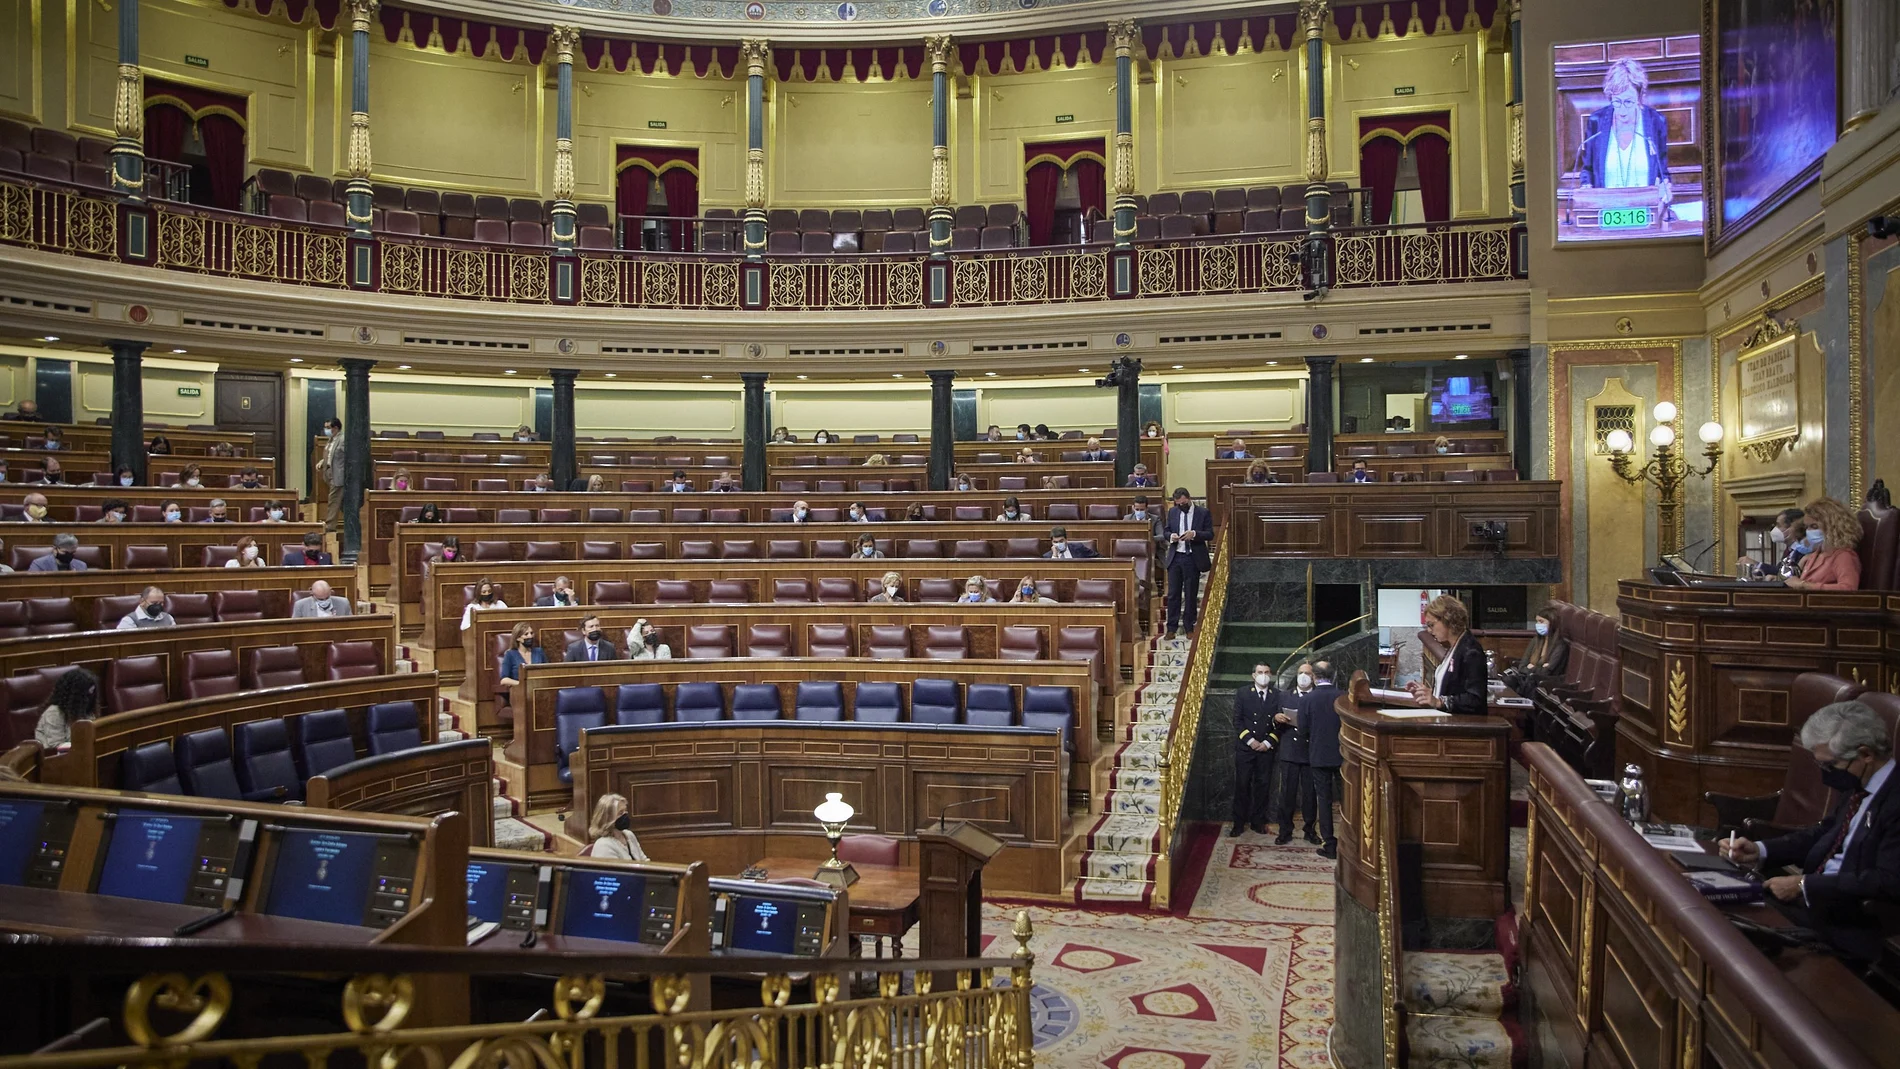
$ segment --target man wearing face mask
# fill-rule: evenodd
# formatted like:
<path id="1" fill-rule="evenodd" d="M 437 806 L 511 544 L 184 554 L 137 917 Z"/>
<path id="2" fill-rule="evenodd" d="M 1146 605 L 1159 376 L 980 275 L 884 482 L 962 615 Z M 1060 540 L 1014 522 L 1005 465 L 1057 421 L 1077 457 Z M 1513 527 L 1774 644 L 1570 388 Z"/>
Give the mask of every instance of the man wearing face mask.
<path id="1" fill-rule="evenodd" d="M 810 508 L 807 502 L 803 500 L 799 500 L 794 503 L 790 522 L 802 524 L 810 522 Z"/>
<path id="2" fill-rule="evenodd" d="M 1307 748 L 1305 774 L 1314 800 L 1322 843 L 1318 856 L 1331 860 L 1337 857 L 1337 842 L 1334 832 L 1333 814 L 1334 784 L 1342 762 L 1339 743 L 1340 727 L 1336 704 L 1341 692 L 1333 683 L 1333 670 L 1329 661 L 1314 661 L 1311 670 L 1312 688 L 1298 698 L 1296 728 Z M 1306 828 L 1307 841 L 1314 842 L 1313 825 L 1309 818 Z"/>
<path id="3" fill-rule="evenodd" d="M 333 564 L 333 559 L 323 548 L 323 535 L 317 532 L 309 532 L 303 538 L 301 547 L 285 547 L 281 564 L 285 566 L 316 566 Z"/>
<path id="4" fill-rule="evenodd" d="M 122 523 L 127 522 L 129 515 L 129 505 L 124 499 L 106 499 L 101 506 L 101 515 L 98 522 L 105 523 Z"/>
<path id="5" fill-rule="evenodd" d="M 1278 760 L 1280 789 L 1276 810 L 1278 829 L 1275 845 L 1286 845 L 1292 840 L 1294 810 L 1297 803 L 1303 822 L 1306 841 L 1316 845 L 1322 843 L 1316 830 L 1317 807 L 1312 778 L 1309 774 L 1310 737 L 1300 730 L 1299 715 L 1301 704 L 1314 687 L 1314 670 L 1311 662 L 1298 665 L 1295 686 L 1291 692 L 1282 691 L 1279 710 L 1274 718 L 1280 729 L 1280 740 Z"/>
<path id="6" fill-rule="evenodd" d="M 214 523 L 220 523 L 229 522 L 228 509 L 227 503 L 222 498 L 214 498 L 209 505 L 209 515 L 201 522 Z"/>
<path id="7" fill-rule="evenodd" d="M 1086 546 L 1070 543 L 1065 527 L 1058 526 L 1051 529 L 1051 549 L 1042 554 L 1046 559 L 1069 560 L 1090 559 L 1100 557 L 1096 551 Z"/>
<path id="8" fill-rule="evenodd" d="M 560 576 L 554 580 L 551 592 L 536 599 L 534 603 L 535 607 L 571 607 L 577 605 L 579 600 L 575 597 L 572 580 L 565 576 Z"/>
<path id="9" fill-rule="evenodd" d="M 256 468 L 247 466 L 240 472 L 238 485 L 243 488 L 251 489 L 262 488 L 263 484 L 261 476 Z"/>
<path id="10" fill-rule="evenodd" d="M 1861 701 L 1833 703 L 1816 711 L 1802 725 L 1798 739 L 1820 767 L 1821 782 L 1836 794 L 1836 804 L 1822 823 L 1761 842 L 1737 838 L 1720 840 L 1720 854 L 1739 864 L 1758 866 L 1764 873 L 1791 865 L 1800 872 L 1770 876 L 1762 885 L 1797 925 L 1815 929 L 1861 965 L 1879 959 L 1884 941 L 1879 918 L 1862 908 L 1864 902 L 1900 903 L 1900 791 L 1890 790 L 1894 769 L 1890 732 L 1881 715 Z"/>
<path id="11" fill-rule="evenodd" d="M 47 499 L 43 493 L 34 492 L 26 494 L 23 499 L 24 511 L 23 522 L 32 523 L 41 523 L 46 522 L 47 512 Z"/>
<path id="12" fill-rule="evenodd" d="M 1266 663 L 1255 663 L 1251 685 L 1238 688 L 1235 704 L 1235 780 L 1230 837 L 1237 837 L 1250 826 L 1256 833 L 1265 834 L 1268 830 L 1271 788 L 1279 729 L 1276 718 L 1281 702 L 1271 680 L 1271 669 Z"/>
<path id="13" fill-rule="evenodd" d="M 901 592 L 902 577 L 896 572 L 887 572 L 882 578 L 881 589 L 874 595 L 868 599 L 868 603 L 896 604 L 905 602 Z"/>
<path id="14" fill-rule="evenodd" d="M 319 475 L 329 487 L 326 506 L 325 523 L 326 529 L 335 530 L 339 522 L 344 474 L 342 425 L 339 419 L 332 418 L 324 421 L 323 430 L 326 440 L 316 466 Z"/>
<path id="15" fill-rule="evenodd" d="M 70 533 L 59 533 L 53 537 L 53 553 L 35 558 L 28 568 L 30 572 L 77 571 L 88 570 L 85 562 L 76 558 L 78 539 Z"/>
<path id="16" fill-rule="evenodd" d="M 848 516 L 848 521 L 854 523 L 863 523 L 870 522 L 866 509 L 861 503 L 853 502 L 849 505 Z"/>
<path id="17" fill-rule="evenodd" d="M 1206 508 L 1194 505 L 1189 491 L 1183 487 L 1175 490 L 1172 496 L 1174 507 L 1167 515 L 1165 525 L 1167 550 L 1166 638 L 1173 639 L 1178 631 L 1182 637 L 1192 636 L 1197 624 L 1200 575 L 1210 568 L 1209 545 L 1213 536 L 1211 516 Z"/>
<path id="18" fill-rule="evenodd" d="M 879 559 L 885 557 L 884 553 L 877 548 L 875 538 L 868 533 L 859 538 L 857 556 L 861 559 Z"/>
<path id="19" fill-rule="evenodd" d="M 346 616 L 353 614 L 348 599 L 334 595 L 331 585 L 319 579 L 311 585 L 309 595 L 298 599 L 293 606 L 292 618 L 316 618 Z"/>
<path id="20" fill-rule="evenodd" d="M 619 655 L 612 641 L 601 628 L 599 618 L 594 614 L 581 619 L 580 626 L 581 637 L 567 646 L 565 660 L 569 662 L 618 660 Z"/>
<path id="21" fill-rule="evenodd" d="M 1755 578 L 1777 575 L 1785 577 L 1799 574 L 1800 560 L 1811 548 L 1807 542 L 1803 511 L 1797 507 L 1783 510 L 1775 516 L 1769 535 L 1776 559 L 1768 563 L 1761 563 L 1746 555 L 1738 558 L 1738 566 L 1750 567 Z"/>
<path id="22" fill-rule="evenodd" d="M 166 598 L 164 592 L 157 586 L 146 586 L 142 592 L 138 606 L 119 620 L 116 629 L 126 629 L 176 626 L 176 621 L 166 609 Z"/>

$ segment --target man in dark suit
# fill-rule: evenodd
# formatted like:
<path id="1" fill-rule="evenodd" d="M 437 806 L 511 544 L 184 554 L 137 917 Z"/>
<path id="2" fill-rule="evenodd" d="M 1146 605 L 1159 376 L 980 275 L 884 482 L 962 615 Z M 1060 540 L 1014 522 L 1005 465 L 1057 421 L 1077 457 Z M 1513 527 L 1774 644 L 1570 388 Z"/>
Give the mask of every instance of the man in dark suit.
<path id="1" fill-rule="evenodd" d="M 571 607 L 579 604 L 574 592 L 572 580 L 565 576 L 559 576 L 554 580 L 551 592 L 536 599 L 534 603 L 535 607 Z"/>
<path id="2" fill-rule="evenodd" d="M 1251 685 L 1242 687 L 1237 691 L 1235 706 L 1235 777 L 1232 825 L 1229 836 L 1239 836 L 1247 826 L 1264 835 L 1268 830 L 1270 795 L 1279 727 L 1275 719 L 1280 710 L 1280 697 L 1272 685 L 1271 669 L 1266 663 L 1255 663 Z"/>
<path id="3" fill-rule="evenodd" d="M 1314 686 L 1313 664 L 1303 663 L 1298 666 L 1295 687 L 1280 691 L 1280 707 L 1274 716 L 1279 730 L 1279 759 L 1280 788 L 1275 817 L 1278 827 L 1275 845 L 1286 845 L 1292 840 L 1294 809 L 1299 807 L 1306 841 L 1316 845 L 1323 844 L 1316 831 L 1317 807 L 1312 778 L 1309 774 L 1310 737 L 1300 726 L 1300 709 L 1304 698 Z"/>
<path id="4" fill-rule="evenodd" d="M 285 547 L 281 563 L 284 566 L 328 566 L 334 563 L 332 556 L 323 549 L 323 535 L 317 532 L 311 532 L 304 535 L 301 549 L 294 547 Z"/>
<path id="5" fill-rule="evenodd" d="M 597 615 L 589 615 L 581 620 L 581 638 L 566 647 L 565 660 L 569 662 L 590 661 L 604 661 L 618 659 L 618 653 L 611 639 L 602 630 Z"/>
<path id="6" fill-rule="evenodd" d="M 1178 631 L 1184 638 L 1193 634 L 1198 619 L 1199 577 L 1210 568 L 1209 545 L 1213 536 L 1211 516 L 1206 508 L 1194 505 L 1190 492 L 1182 486 L 1171 495 L 1174 505 L 1165 518 L 1164 525 L 1167 550 L 1165 565 L 1167 576 L 1166 619 L 1166 638 L 1172 639 Z"/>
<path id="7" fill-rule="evenodd" d="M 1352 470 L 1347 481 L 1353 483 L 1369 483 L 1377 481 L 1376 477 L 1369 470 L 1366 459 L 1354 459 Z"/>
<path id="8" fill-rule="evenodd" d="M 1839 949 L 1864 963 L 1878 959 L 1884 942 L 1879 921 L 1862 907 L 1864 902 L 1900 903 L 1900 789 L 1890 782 L 1895 769 L 1890 732 L 1882 716 L 1860 701 L 1829 704 L 1812 714 L 1800 729 L 1799 739 L 1820 767 L 1822 782 L 1840 796 L 1837 804 L 1823 823 L 1762 842 L 1738 839 L 1722 841 L 1721 852 L 1731 860 L 1768 869 L 1794 864 L 1800 874 L 1771 876 L 1763 884 L 1798 924 L 1820 931 Z"/>
<path id="9" fill-rule="evenodd" d="M 1307 745 L 1307 769 L 1318 817 L 1322 844 L 1318 855 L 1329 860 L 1337 857 L 1337 846 L 1333 818 L 1334 787 L 1338 770 L 1342 763 L 1339 744 L 1340 726 L 1336 705 L 1341 692 L 1334 684 L 1332 664 L 1321 659 L 1312 664 L 1314 687 L 1299 699 L 1297 720 L 1298 730 Z M 1309 820 L 1307 839 L 1312 842 L 1312 826 Z"/>
<path id="10" fill-rule="evenodd" d="M 1057 526 L 1050 529 L 1051 549 L 1043 554 L 1044 559 L 1070 560 L 1075 559 L 1089 559 L 1099 557 L 1098 552 L 1086 546 L 1070 543 L 1065 527 Z"/>

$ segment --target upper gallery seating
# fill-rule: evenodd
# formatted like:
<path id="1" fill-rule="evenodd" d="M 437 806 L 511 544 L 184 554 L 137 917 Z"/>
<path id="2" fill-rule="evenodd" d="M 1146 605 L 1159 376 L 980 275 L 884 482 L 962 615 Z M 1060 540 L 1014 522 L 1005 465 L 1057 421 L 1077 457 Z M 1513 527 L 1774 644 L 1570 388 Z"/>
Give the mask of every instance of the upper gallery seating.
<path id="1" fill-rule="evenodd" d="M 0 119 L 0 171 L 21 173 L 30 177 L 103 189 L 111 189 L 111 142 L 99 138 L 80 137 L 58 130 L 31 127 L 11 119 Z"/>
<path id="2" fill-rule="evenodd" d="M 401 186 L 378 182 L 371 186 L 374 231 L 402 235 L 454 238 L 496 244 L 543 246 L 551 244 L 552 201 Z M 246 204 L 251 212 L 281 219 L 347 227 L 346 205 L 349 179 L 297 174 L 263 167 L 246 184 Z M 610 206 L 600 203 L 576 203 L 577 225 L 584 247 L 613 247 L 610 239 L 605 246 L 594 244 L 603 230 L 611 237 Z"/>
<path id="3" fill-rule="evenodd" d="M 1305 231 L 1306 185 L 1300 184 L 1284 186 L 1238 187 L 1136 195 L 1136 241 L 1177 240 L 1212 235 L 1294 232 Z M 1354 194 L 1361 193 L 1342 182 L 1328 183 L 1333 195 L 1332 225 L 1339 227 L 1355 225 Z M 1097 220 L 1092 237 L 1097 244 L 1113 241 L 1113 219 Z"/>

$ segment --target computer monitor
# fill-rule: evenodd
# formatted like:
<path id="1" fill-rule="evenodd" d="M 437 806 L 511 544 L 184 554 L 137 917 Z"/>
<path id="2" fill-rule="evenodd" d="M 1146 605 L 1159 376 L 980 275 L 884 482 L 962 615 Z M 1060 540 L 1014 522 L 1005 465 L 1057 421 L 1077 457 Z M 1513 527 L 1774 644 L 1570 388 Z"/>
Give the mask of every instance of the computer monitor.
<path id="1" fill-rule="evenodd" d="M 95 875 L 93 890 L 98 894 L 150 901 L 201 906 L 214 909 L 223 907 L 237 849 L 239 833 L 234 821 L 128 808 L 116 811 Z"/>
<path id="2" fill-rule="evenodd" d="M 38 851 L 42 840 L 41 829 L 45 803 L 13 799 L 0 799 L 0 885 L 24 885 L 30 863 Z"/>
<path id="3" fill-rule="evenodd" d="M 281 827 L 277 834 L 263 910 L 265 914 L 350 925 L 383 928 L 401 918 L 410 908 L 418 848 L 408 836 Z"/>
<path id="4" fill-rule="evenodd" d="M 816 956 L 823 952 L 826 903 L 804 896 L 758 893 L 737 893 L 728 895 L 726 910 L 729 932 L 725 948 L 736 951 L 806 956 Z"/>
<path id="5" fill-rule="evenodd" d="M 559 927 L 561 935 L 625 942 L 641 942 L 646 914 L 646 879 L 641 874 L 624 871 L 575 867 L 564 871 L 565 883 Z"/>
<path id="6" fill-rule="evenodd" d="M 467 916 L 472 921 L 495 923 L 508 930 L 526 931 L 533 923 L 537 897 L 538 877 L 537 867 L 471 859 L 467 868 Z"/>

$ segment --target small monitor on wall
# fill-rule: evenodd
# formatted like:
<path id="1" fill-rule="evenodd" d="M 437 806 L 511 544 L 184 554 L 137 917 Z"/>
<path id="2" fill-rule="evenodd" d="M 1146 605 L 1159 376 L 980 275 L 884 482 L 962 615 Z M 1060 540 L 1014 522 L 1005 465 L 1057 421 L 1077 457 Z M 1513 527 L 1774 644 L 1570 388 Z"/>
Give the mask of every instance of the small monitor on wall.
<path id="1" fill-rule="evenodd" d="M 1430 422 L 1436 425 L 1478 422 L 1489 422 L 1495 420 L 1494 401 L 1488 374 L 1446 376 L 1434 381 L 1429 400 Z"/>
<path id="2" fill-rule="evenodd" d="M 1701 238 L 1704 228 L 1702 37 L 1693 33 L 1558 44 L 1553 47 L 1553 145 L 1556 156 L 1556 237 L 1559 242 L 1608 242 L 1663 238 Z"/>

